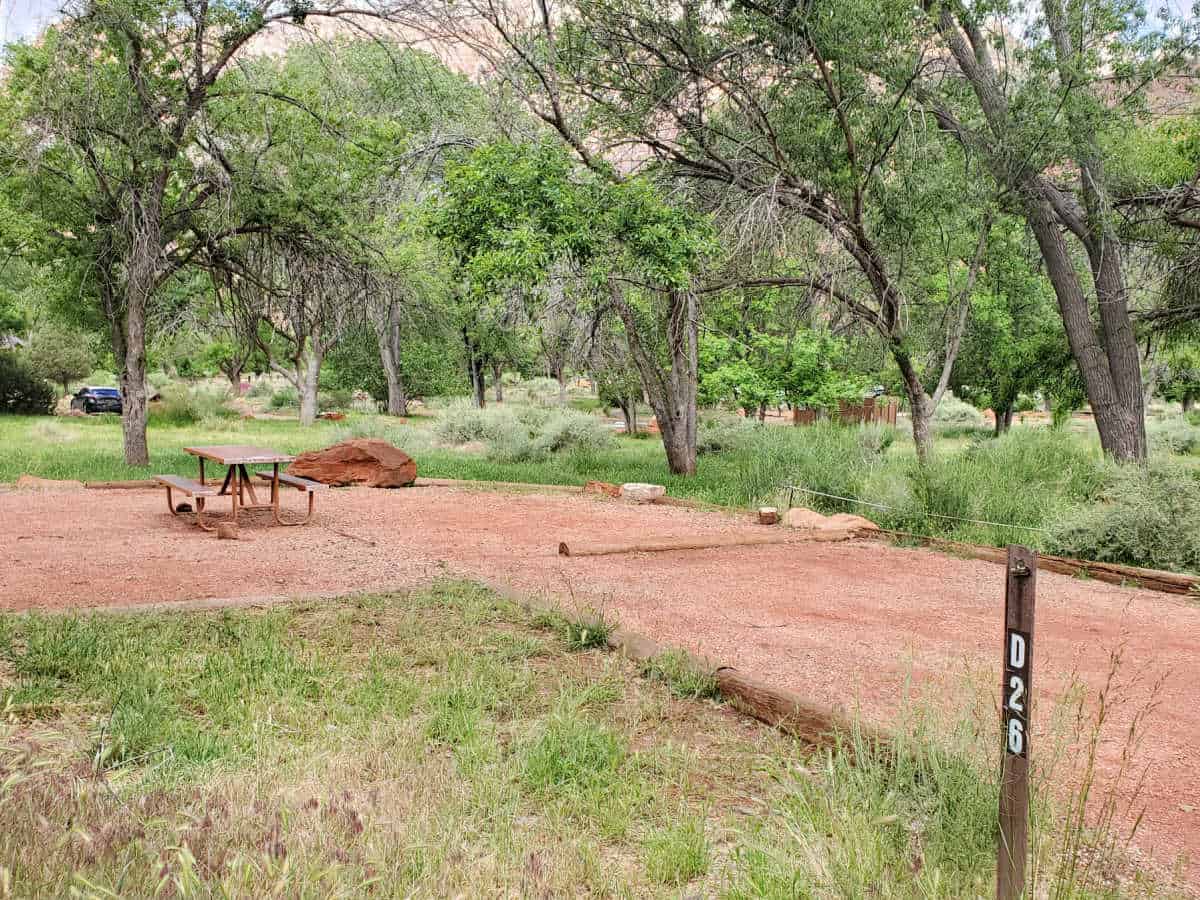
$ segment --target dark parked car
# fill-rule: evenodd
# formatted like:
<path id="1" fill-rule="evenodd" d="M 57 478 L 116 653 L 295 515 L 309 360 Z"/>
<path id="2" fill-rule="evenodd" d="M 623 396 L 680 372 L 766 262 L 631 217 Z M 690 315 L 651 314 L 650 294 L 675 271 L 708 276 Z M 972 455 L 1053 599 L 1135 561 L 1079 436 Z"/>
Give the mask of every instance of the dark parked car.
<path id="1" fill-rule="evenodd" d="M 118 388 L 102 387 L 84 387 L 75 394 L 71 401 L 71 409 L 90 413 L 121 413 L 123 408 Z"/>

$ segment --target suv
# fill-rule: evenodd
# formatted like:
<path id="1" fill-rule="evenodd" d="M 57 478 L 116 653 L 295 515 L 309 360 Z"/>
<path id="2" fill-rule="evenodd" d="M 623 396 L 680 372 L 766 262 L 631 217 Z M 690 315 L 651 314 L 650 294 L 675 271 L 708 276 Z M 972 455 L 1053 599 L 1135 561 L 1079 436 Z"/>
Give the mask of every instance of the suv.
<path id="1" fill-rule="evenodd" d="M 71 409 L 89 413 L 121 413 L 123 408 L 118 388 L 88 386 L 78 391 L 71 400 Z"/>

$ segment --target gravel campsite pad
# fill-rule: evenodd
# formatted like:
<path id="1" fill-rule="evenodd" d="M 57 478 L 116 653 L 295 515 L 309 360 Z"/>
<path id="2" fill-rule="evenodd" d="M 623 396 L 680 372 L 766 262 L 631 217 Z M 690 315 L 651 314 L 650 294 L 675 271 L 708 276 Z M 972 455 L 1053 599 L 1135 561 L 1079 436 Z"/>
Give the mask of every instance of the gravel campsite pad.
<path id="1" fill-rule="evenodd" d="M 249 515 L 237 541 L 220 541 L 167 512 L 161 492 L 148 489 L 0 493 L 0 611 L 124 606 L 216 598 L 334 595 L 421 585 L 445 575 L 471 578 L 520 594 L 552 596 L 582 608 L 598 609 L 618 624 L 667 644 L 698 651 L 818 702 L 841 705 L 885 726 L 912 706 L 904 697 L 913 691 L 960 707 L 995 693 L 1003 601 L 1003 569 L 993 564 L 877 542 L 811 543 L 571 558 L 557 556 L 559 541 L 606 544 L 764 531 L 747 521 L 716 513 L 560 494 L 507 493 L 436 486 L 394 491 L 346 488 L 323 497 L 312 526 L 279 529 Z M 1097 753 L 1098 791 L 1113 789 L 1127 802 L 1145 769 L 1136 810 L 1147 807 L 1135 842 L 1147 858 L 1168 867 L 1183 853 L 1190 878 L 1200 876 L 1200 713 L 1200 609 L 1190 599 L 1041 572 L 1038 577 L 1035 667 L 1044 723 L 1056 701 L 1074 682 L 1085 685 L 1093 697 L 1107 685 L 1110 722 Z M 1119 777 L 1130 723 L 1139 715 L 1146 737 L 1136 749 L 1137 768 Z M 1079 758 L 1078 748 L 1062 745 L 1064 759 Z"/>

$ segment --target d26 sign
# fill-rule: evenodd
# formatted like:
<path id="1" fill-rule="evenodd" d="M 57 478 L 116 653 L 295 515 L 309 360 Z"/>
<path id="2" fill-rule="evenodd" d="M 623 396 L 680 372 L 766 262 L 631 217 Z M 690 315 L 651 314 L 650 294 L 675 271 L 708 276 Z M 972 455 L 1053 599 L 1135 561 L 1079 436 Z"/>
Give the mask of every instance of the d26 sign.
<path id="1" fill-rule="evenodd" d="M 1029 633 L 1007 628 L 1005 636 L 1004 688 L 1003 695 L 1003 729 L 1005 737 L 1005 748 L 1007 753 L 1022 757 L 1027 756 L 1030 684 L 1030 670 L 1032 655 L 1031 637 Z"/>

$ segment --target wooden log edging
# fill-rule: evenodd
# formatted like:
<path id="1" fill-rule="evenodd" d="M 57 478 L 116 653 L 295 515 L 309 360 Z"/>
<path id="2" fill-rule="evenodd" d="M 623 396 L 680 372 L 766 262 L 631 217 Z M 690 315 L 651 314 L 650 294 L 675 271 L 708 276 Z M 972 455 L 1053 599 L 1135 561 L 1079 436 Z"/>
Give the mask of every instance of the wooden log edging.
<path id="1" fill-rule="evenodd" d="M 811 539 L 811 535 L 805 534 L 790 535 L 722 535 L 702 536 L 654 541 L 650 540 L 632 544 L 573 544 L 563 541 L 558 544 L 558 555 L 566 557 L 598 556 L 634 553 L 649 553 L 779 544 L 799 543 Z"/>
<path id="2" fill-rule="evenodd" d="M 1200 577 L 1165 571 L 1096 561 L 1090 561 L 1039 553 L 1038 562 L 1040 569 L 1066 575 L 1088 577 L 1119 586 L 1138 587 L 1169 593 L 1200 598 Z M 999 564 L 1006 564 L 1008 554 L 1005 549 L 889 530 L 881 530 L 881 536 L 916 542 L 931 548 Z"/>
<path id="3" fill-rule="evenodd" d="M 643 635 L 618 628 L 609 636 L 609 648 L 636 662 L 648 662 L 670 650 L 685 657 L 688 665 L 701 672 L 711 673 L 715 679 L 720 696 L 741 713 L 813 745 L 830 746 L 849 735 L 856 734 L 872 745 L 884 745 L 891 742 L 892 736 L 885 731 L 868 725 L 854 718 L 843 707 L 813 702 L 793 692 L 768 683 L 729 666 L 679 648 L 668 648 Z M 558 606 L 552 606 L 561 615 L 571 616 Z M 530 600 L 523 600 L 524 605 L 531 606 Z M 532 604 L 536 608 L 542 604 Z"/>

